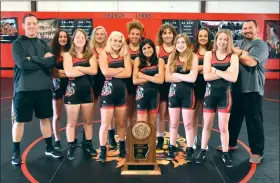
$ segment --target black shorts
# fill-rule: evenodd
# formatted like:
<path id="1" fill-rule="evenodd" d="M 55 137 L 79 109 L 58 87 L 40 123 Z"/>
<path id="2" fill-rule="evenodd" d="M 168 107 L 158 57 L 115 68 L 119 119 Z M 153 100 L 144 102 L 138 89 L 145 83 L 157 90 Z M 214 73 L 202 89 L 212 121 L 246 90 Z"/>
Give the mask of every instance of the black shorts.
<path id="1" fill-rule="evenodd" d="M 231 111 L 232 103 L 231 90 L 229 86 L 228 89 L 223 91 L 221 90 L 216 89 L 216 90 L 211 89 L 207 83 L 207 85 L 204 100 L 203 112 L 213 113 L 217 112 L 216 111 L 218 107 L 218 112 L 226 113 L 230 113 Z"/>
<path id="2" fill-rule="evenodd" d="M 79 83 L 74 80 L 69 80 L 66 91 L 64 99 L 64 104 L 79 104 L 92 103 L 94 99 L 93 90 L 90 84 L 85 86 L 79 85 Z"/>
<path id="3" fill-rule="evenodd" d="M 104 84 L 105 78 L 100 69 L 99 67 L 98 70 L 96 77 L 95 75 L 94 77 L 94 81 L 93 88 L 94 94 L 94 98 L 96 101 L 101 94 L 102 88 Z"/>
<path id="4" fill-rule="evenodd" d="M 58 99 L 62 99 L 65 94 L 68 82 L 68 79 L 66 78 L 53 78 L 53 82 L 54 88 L 52 90 L 52 95 L 54 100 Z"/>
<path id="5" fill-rule="evenodd" d="M 32 121 L 33 113 L 33 109 L 35 113 L 35 115 L 38 119 L 42 119 L 49 118 L 53 116 L 52 99 L 52 92 L 50 88 L 49 90 L 29 91 L 23 91 L 16 93 L 13 99 L 14 114 L 15 116 L 16 122 L 28 122 Z"/>
<path id="6" fill-rule="evenodd" d="M 201 100 L 205 97 L 204 96 L 206 89 L 206 80 L 205 82 L 203 74 L 198 74 L 197 80 L 196 80 L 194 89 L 195 93 L 195 95 L 196 99 Z"/>
<path id="7" fill-rule="evenodd" d="M 164 82 L 163 84 L 159 85 L 160 97 L 160 102 L 164 101 L 168 101 L 168 96 L 170 85 L 170 83 L 168 83 Z"/>
<path id="8" fill-rule="evenodd" d="M 186 84 L 181 83 L 177 84 L 178 83 L 172 83 L 170 87 L 168 98 L 168 107 L 171 108 L 179 108 L 193 110 L 195 107 L 195 96 L 193 87 L 189 86 Z M 179 86 L 180 85 L 182 86 Z"/>
<path id="9" fill-rule="evenodd" d="M 101 92 L 100 101 L 100 107 L 103 108 L 107 108 L 122 107 L 126 105 L 126 88 L 125 83 L 118 85 L 116 83 L 114 87 L 113 84 L 112 80 L 109 81 L 105 81 Z"/>
<path id="10" fill-rule="evenodd" d="M 146 89 L 142 86 L 138 86 L 136 92 L 136 105 L 137 113 L 141 114 L 142 113 L 147 113 L 147 111 L 149 111 L 153 113 L 158 113 L 159 101 L 159 94 L 157 90 L 158 89 L 150 89 L 146 91 L 144 90 Z"/>

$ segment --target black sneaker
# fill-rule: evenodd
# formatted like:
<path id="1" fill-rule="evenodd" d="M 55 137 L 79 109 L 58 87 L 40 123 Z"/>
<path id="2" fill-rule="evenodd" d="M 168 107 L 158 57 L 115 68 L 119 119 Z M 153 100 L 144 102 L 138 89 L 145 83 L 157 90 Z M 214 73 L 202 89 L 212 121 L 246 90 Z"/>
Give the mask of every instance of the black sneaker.
<path id="1" fill-rule="evenodd" d="M 117 147 L 117 143 L 115 139 L 115 130 L 108 130 L 109 138 L 109 142 L 110 146 L 114 149 Z"/>
<path id="2" fill-rule="evenodd" d="M 107 147 L 105 146 L 101 146 L 100 149 L 99 160 L 103 162 L 107 161 L 106 160 Z"/>
<path id="3" fill-rule="evenodd" d="M 186 152 L 187 153 L 186 157 L 186 161 L 191 163 L 192 162 L 193 162 L 194 157 L 193 152 L 194 154 L 194 150 L 193 147 L 187 147 Z"/>
<path id="4" fill-rule="evenodd" d="M 201 149 L 201 150 L 197 157 L 196 158 L 196 163 L 200 164 L 203 163 L 206 157 L 207 151 L 203 149 Z"/>
<path id="5" fill-rule="evenodd" d="M 177 150 L 176 146 L 170 145 L 169 144 L 169 149 L 168 147 L 169 151 L 166 158 L 168 160 L 174 160 Z"/>
<path id="6" fill-rule="evenodd" d="M 94 148 L 93 150 L 92 142 L 86 142 L 85 147 L 84 145 L 84 149 L 88 154 L 90 156 L 95 157 L 97 154 L 97 152 Z"/>
<path id="7" fill-rule="evenodd" d="M 157 137 L 157 142 L 156 149 L 159 150 L 163 150 L 164 138 L 165 137 Z"/>
<path id="8" fill-rule="evenodd" d="M 60 151 L 56 150 L 53 148 L 49 149 L 48 148 L 45 152 L 45 155 L 50 156 L 52 156 L 54 158 L 59 158 L 63 156 L 63 155 Z"/>
<path id="9" fill-rule="evenodd" d="M 75 152 L 76 146 L 74 145 L 69 145 L 69 147 L 67 153 L 67 159 L 71 161 L 75 159 Z"/>
<path id="10" fill-rule="evenodd" d="M 55 141 L 54 145 L 54 149 L 59 150 L 61 148 L 60 141 Z"/>
<path id="11" fill-rule="evenodd" d="M 119 157 L 121 158 L 125 158 L 126 156 L 125 142 L 124 141 L 120 141 L 120 147 L 119 151 L 120 151 Z"/>
<path id="12" fill-rule="evenodd" d="M 22 161 L 21 157 L 20 152 L 13 152 L 13 154 L 11 162 L 13 165 L 19 165 L 23 162 Z"/>
<path id="13" fill-rule="evenodd" d="M 222 161 L 223 161 L 225 166 L 228 168 L 234 167 L 233 166 L 230 156 L 228 152 L 223 152 L 222 155 Z"/>

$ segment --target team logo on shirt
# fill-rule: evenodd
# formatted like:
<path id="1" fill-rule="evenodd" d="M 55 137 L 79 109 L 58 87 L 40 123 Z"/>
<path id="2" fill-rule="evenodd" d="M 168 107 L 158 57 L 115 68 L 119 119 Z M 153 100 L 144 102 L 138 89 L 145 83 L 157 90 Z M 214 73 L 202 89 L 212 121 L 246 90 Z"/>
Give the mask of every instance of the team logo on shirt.
<path id="1" fill-rule="evenodd" d="M 208 82 L 206 86 L 206 91 L 204 97 L 210 96 L 211 94 L 211 84 Z"/>
<path id="2" fill-rule="evenodd" d="M 110 81 L 105 81 L 104 85 L 102 89 L 101 95 L 103 96 L 107 96 L 111 94 L 112 92 L 112 82 Z"/>
<path id="3" fill-rule="evenodd" d="M 54 90 L 58 90 L 60 88 L 60 84 L 61 82 L 59 78 L 54 78 L 53 80 Z"/>
<path id="4" fill-rule="evenodd" d="M 74 94 L 75 94 L 76 87 L 74 82 L 73 82 L 71 79 L 68 83 L 66 90 L 65 95 L 66 96 L 68 97 L 73 95 Z"/>
<path id="5" fill-rule="evenodd" d="M 169 93 L 168 97 L 171 97 L 175 95 L 176 89 L 177 89 L 176 84 L 171 84 L 169 91 Z"/>
<path id="6" fill-rule="evenodd" d="M 139 99 L 143 98 L 144 94 L 144 88 L 142 86 L 138 86 L 136 92 L 136 100 L 141 100 Z"/>

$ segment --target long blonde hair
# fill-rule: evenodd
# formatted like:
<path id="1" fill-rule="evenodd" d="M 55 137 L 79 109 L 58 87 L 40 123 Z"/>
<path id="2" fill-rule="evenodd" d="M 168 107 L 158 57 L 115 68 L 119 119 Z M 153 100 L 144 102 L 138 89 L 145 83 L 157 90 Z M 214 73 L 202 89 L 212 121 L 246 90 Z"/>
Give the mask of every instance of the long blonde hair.
<path id="1" fill-rule="evenodd" d="M 217 51 L 218 47 L 217 46 L 217 42 L 218 36 L 222 33 L 223 33 L 227 34 L 228 38 L 228 43 L 226 51 L 228 55 L 229 54 L 232 53 L 233 44 L 233 40 L 231 31 L 227 29 L 222 29 L 218 31 L 215 36 L 214 41 L 213 47 L 213 51 Z"/>
<path id="2" fill-rule="evenodd" d="M 102 49 L 103 48 L 104 48 L 106 44 L 107 38 L 108 36 L 106 30 L 103 26 L 97 26 L 92 32 L 91 38 L 90 41 L 90 48 L 93 49 L 95 48 L 97 43 L 96 42 L 95 38 L 96 32 L 98 29 L 102 29 L 103 30 L 105 35 L 105 39 L 103 43 L 100 45 Z"/>
<path id="3" fill-rule="evenodd" d="M 194 55 L 192 51 L 191 44 L 191 43 L 188 36 L 187 35 L 183 33 L 184 34 L 178 34 L 175 38 L 174 43 L 175 45 L 170 57 L 171 57 L 171 59 L 170 68 L 172 72 L 176 72 L 174 71 L 178 68 L 177 67 L 176 61 L 179 60 L 179 52 L 176 48 L 176 44 L 178 39 L 183 38 L 185 40 L 186 44 L 186 49 L 183 54 L 186 61 L 184 62 L 183 67 L 183 71 L 190 70 L 191 70 L 192 66 L 192 63 Z"/>
<path id="4" fill-rule="evenodd" d="M 113 52 L 112 48 L 110 43 L 114 37 L 121 37 L 122 45 L 122 46 L 119 52 L 120 56 L 126 56 L 128 53 L 128 47 L 126 42 L 125 39 L 124 35 L 120 32 L 116 31 L 113 31 L 108 38 L 105 48 L 105 51 L 108 53 L 112 54 Z"/>
<path id="5" fill-rule="evenodd" d="M 76 29 L 73 35 L 73 42 L 74 40 L 74 39 L 78 31 L 79 31 L 84 34 L 86 41 L 83 51 L 83 58 L 84 58 L 88 59 L 92 57 L 93 54 L 92 49 L 90 49 L 88 37 L 87 33 L 82 29 Z M 70 52 L 71 56 L 75 58 L 77 57 L 77 54 L 75 44 L 73 43 L 69 52 Z"/>

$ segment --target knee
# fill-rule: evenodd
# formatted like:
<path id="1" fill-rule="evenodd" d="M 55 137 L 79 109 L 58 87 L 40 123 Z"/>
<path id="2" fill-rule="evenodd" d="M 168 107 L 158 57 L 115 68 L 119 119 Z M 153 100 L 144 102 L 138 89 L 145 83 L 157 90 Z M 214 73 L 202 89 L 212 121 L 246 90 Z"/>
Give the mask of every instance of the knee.
<path id="1" fill-rule="evenodd" d="M 176 128 L 177 130 L 179 125 L 176 123 L 170 123 L 170 129 L 176 130 Z"/>
<path id="2" fill-rule="evenodd" d="M 108 130 L 110 125 L 107 123 L 103 123 L 105 122 L 101 123 L 100 130 L 108 131 L 106 130 Z"/>
<path id="3" fill-rule="evenodd" d="M 59 115 L 61 114 L 56 114 L 58 115 L 54 115 L 53 118 L 56 122 L 60 121 L 61 116 Z"/>
<path id="4" fill-rule="evenodd" d="M 124 122 L 120 123 L 118 123 L 118 128 L 125 128 L 125 126 L 126 126 Z"/>
<path id="5" fill-rule="evenodd" d="M 228 133 L 228 128 L 224 127 L 220 127 L 220 129 L 219 129 L 221 134 L 223 134 Z"/>
<path id="6" fill-rule="evenodd" d="M 207 131 L 211 131 L 212 129 L 212 125 L 210 124 L 205 124 L 204 122 L 203 129 L 203 130 Z"/>
<path id="7" fill-rule="evenodd" d="M 83 126 L 86 127 L 90 126 L 91 128 L 92 124 L 91 122 L 84 122 Z"/>
<path id="8" fill-rule="evenodd" d="M 87 125 L 92 125 L 92 119 L 86 119 L 85 121 L 84 119 L 84 124 Z"/>
<path id="9" fill-rule="evenodd" d="M 193 127 L 192 123 L 191 122 L 187 122 L 189 123 L 184 124 L 185 129 L 187 130 L 191 130 Z"/>
<path id="10" fill-rule="evenodd" d="M 67 127 L 74 128 L 76 127 L 76 122 L 72 121 L 68 121 L 67 123 Z"/>

